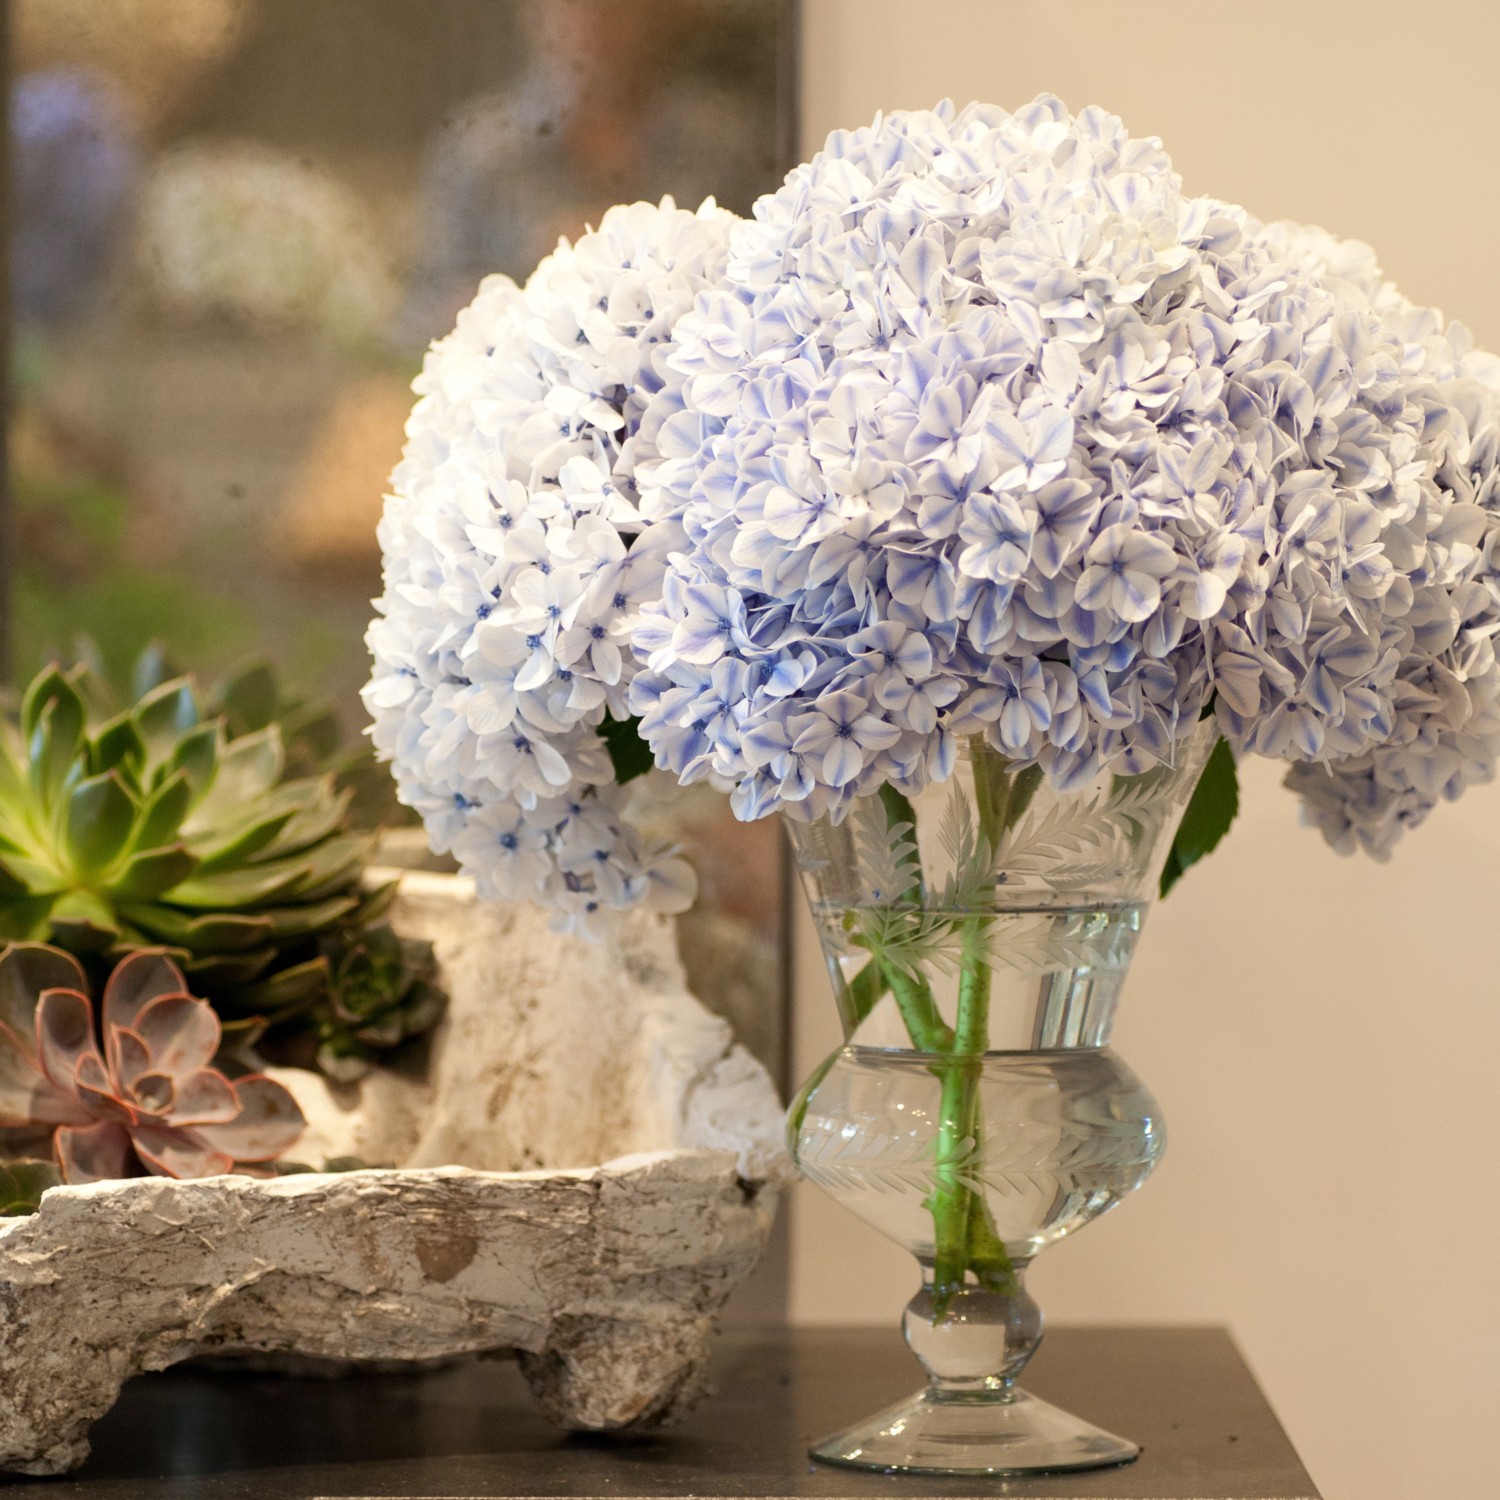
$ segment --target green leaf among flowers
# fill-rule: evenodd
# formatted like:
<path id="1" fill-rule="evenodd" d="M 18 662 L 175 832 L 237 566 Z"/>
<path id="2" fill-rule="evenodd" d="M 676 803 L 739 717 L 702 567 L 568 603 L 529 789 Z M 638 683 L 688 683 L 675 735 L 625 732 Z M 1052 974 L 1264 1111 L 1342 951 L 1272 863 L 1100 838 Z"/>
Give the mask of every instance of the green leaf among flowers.
<path id="1" fill-rule="evenodd" d="M 600 728 L 618 783 L 622 785 L 651 770 L 654 764 L 652 752 L 640 733 L 640 720 L 634 716 L 622 721 L 607 716 Z"/>
<path id="2" fill-rule="evenodd" d="M 1165 897 L 1190 866 L 1212 851 L 1227 833 L 1238 811 L 1239 799 L 1236 765 L 1228 742 L 1220 737 L 1210 756 L 1181 821 L 1160 880 L 1160 895 Z"/>

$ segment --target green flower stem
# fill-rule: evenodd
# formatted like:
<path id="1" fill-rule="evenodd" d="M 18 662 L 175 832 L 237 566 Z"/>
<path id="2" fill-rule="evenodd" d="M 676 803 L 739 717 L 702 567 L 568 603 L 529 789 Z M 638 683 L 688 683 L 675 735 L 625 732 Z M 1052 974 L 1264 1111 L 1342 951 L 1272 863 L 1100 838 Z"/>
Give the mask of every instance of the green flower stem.
<path id="1" fill-rule="evenodd" d="M 885 811 L 888 828 L 893 830 L 903 824 L 914 840 L 916 829 L 916 814 L 910 800 L 893 785 L 886 783 L 881 786 L 878 795 Z M 901 899 L 909 901 L 919 901 L 922 894 L 922 878 L 919 864 Z"/>
<path id="2" fill-rule="evenodd" d="M 941 1066 L 941 1092 L 934 1186 L 931 1203 L 934 1225 L 933 1295 L 938 1317 L 945 1315 L 953 1296 L 963 1287 L 971 1262 L 972 1222 L 983 1214 L 983 1186 L 978 1181 L 981 1143 L 979 1086 L 988 1036 L 988 1017 L 992 972 L 986 956 L 988 916 L 975 914 L 965 921 L 952 1059 Z"/>
<path id="3" fill-rule="evenodd" d="M 965 919 L 952 1061 L 943 1067 L 934 1188 L 930 1205 L 934 1221 L 933 1291 L 936 1314 L 942 1318 L 970 1272 L 991 1290 L 1010 1291 L 1016 1286 L 1015 1270 L 994 1225 L 979 1178 L 982 1160 L 981 1059 L 988 1046 L 988 1024 L 993 974 L 988 955 L 990 912 L 976 912 Z M 1040 779 L 1034 768 L 1015 775 L 977 739 L 971 746 L 976 808 L 985 855 L 992 861 L 1005 831 L 1022 815 Z"/>
<path id="4" fill-rule="evenodd" d="M 905 970 L 893 963 L 879 961 L 887 985 L 893 993 L 907 1030 L 916 1048 L 921 1051 L 939 1053 L 950 1051 L 953 1044 L 953 1032 L 942 1018 L 928 980 L 918 972 Z M 916 814 L 908 798 L 888 782 L 878 791 L 890 828 L 904 825 L 914 839 L 916 830 Z M 919 863 L 901 899 L 919 906 L 924 898 L 923 883 Z"/>
<path id="5" fill-rule="evenodd" d="M 851 1031 L 864 1021 L 879 1001 L 890 990 L 889 980 L 879 961 L 872 957 L 847 985 L 850 1026 Z"/>
<path id="6" fill-rule="evenodd" d="M 896 1002 L 913 1045 L 918 1051 L 936 1054 L 948 1053 L 953 1050 L 955 1033 L 942 1018 L 930 986 L 924 978 L 891 964 L 884 966 Z"/>
<path id="7" fill-rule="evenodd" d="M 976 1179 L 981 1158 L 980 1086 L 983 1055 L 987 1048 L 992 972 L 988 957 L 991 913 L 977 910 L 964 918 L 957 1006 L 953 1028 L 943 1020 L 926 977 L 875 956 L 849 985 L 849 1006 L 858 1024 L 889 988 L 914 1047 L 938 1058 L 931 1067 L 941 1086 L 933 1185 L 927 1204 L 934 1221 L 933 1295 L 936 1317 L 943 1318 L 971 1273 L 985 1287 L 1003 1292 L 1015 1289 L 1015 1272 Z M 992 860 L 1003 832 L 1019 818 L 1034 792 L 1040 775 L 1029 771 L 1011 775 L 1006 764 L 975 740 L 972 762 L 983 858 Z M 880 793 L 889 828 L 916 832 L 916 816 L 908 798 L 889 784 Z M 900 900 L 919 906 L 926 897 L 919 865 Z"/>
<path id="8" fill-rule="evenodd" d="M 1004 1294 L 1014 1294 L 1020 1286 L 1014 1266 L 1002 1241 L 982 1191 L 973 1195 L 969 1226 L 968 1264 L 984 1289 Z"/>

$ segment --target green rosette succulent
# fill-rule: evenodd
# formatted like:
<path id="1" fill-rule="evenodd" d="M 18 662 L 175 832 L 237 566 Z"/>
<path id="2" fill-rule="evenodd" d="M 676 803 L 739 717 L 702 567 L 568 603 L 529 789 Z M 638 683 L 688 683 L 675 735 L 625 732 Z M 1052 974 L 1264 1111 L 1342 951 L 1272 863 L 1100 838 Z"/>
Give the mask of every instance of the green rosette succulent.
<path id="1" fill-rule="evenodd" d="M 394 892 L 361 890 L 374 835 L 350 831 L 347 791 L 337 790 L 332 774 L 288 776 L 285 739 L 276 722 L 236 735 L 230 713 L 208 714 L 190 677 L 157 682 L 128 707 L 103 717 L 109 698 L 85 665 L 68 671 L 49 667 L 31 683 L 13 720 L 0 727 L 0 938 L 53 943 L 102 969 L 137 947 L 166 946 L 178 960 L 195 990 L 228 1016 L 281 1018 L 326 996 L 330 970 L 319 941 L 368 926 Z"/>
<path id="2" fill-rule="evenodd" d="M 430 942 L 399 937 L 388 924 L 381 924 L 348 937 L 337 937 L 325 943 L 331 971 L 327 997 L 313 1008 L 312 1017 L 316 1030 L 318 1067 L 336 1082 L 356 1082 L 391 1051 L 434 1027 L 446 1009 L 446 998 L 437 983 L 435 956 Z"/>

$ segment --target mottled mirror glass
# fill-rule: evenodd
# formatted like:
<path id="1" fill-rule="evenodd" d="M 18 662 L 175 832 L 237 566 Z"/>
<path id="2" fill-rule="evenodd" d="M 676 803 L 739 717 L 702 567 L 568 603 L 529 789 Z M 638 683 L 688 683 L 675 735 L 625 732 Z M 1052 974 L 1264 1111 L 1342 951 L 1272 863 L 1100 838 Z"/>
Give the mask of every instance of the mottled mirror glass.
<path id="1" fill-rule="evenodd" d="M 333 699 L 351 739 L 364 727 L 356 693 L 367 671 L 362 636 L 380 580 L 375 528 L 422 354 L 491 270 L 523 277 L 562 234 L 575 234 L 615 202 L 670 194 L 693 206 L 707 193 L 743 213 L 789 164 L 793 5 L 776 0 L 14 0 L 10 7 L 10 652 L 12 677 L 22 681 L 47 660 L 93 650 L 118 677 L 151 639 L 183 665 L 211 674 L 251 656 L 268 655 L 298 691 Z M 705 899 L 684 924 L 686 959 L 700 994 L 725 1010 L 779 1077 L 784 1047 L 784 875 L 776 830 L 734 828 L 722 803 L 709 797 L 671 816 L 699 854 Z M 421 858 L 411 834 L 391 840 L 392 858 Z"/>

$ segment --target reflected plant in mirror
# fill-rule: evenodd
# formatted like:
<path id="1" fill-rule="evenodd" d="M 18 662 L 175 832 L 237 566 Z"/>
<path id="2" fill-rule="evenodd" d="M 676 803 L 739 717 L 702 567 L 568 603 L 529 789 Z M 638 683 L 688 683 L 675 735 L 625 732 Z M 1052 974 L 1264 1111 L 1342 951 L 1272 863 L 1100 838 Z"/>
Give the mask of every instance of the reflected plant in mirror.
<path id="1" fill-rule="evenodd" d="M 106 673 L 121 680 L 147 643 L 165 639 L 182 668 L 206 681 L 251 656 L 268 658 L 283 681 L 357 725 L 365 666 L 359 644 L 379 582 L 378 522 L 424 352 L 492 272 L 521 278 L 565 236 L 578 240 L 619 201 L 716 198 L 741 215 L 791 164 L 795 5 L 789 0 L 428 0 L 110 0 L 17 0 L 10 8 L 12 372 L 9 456 L 12 546 L 0 562 L 11 583 L 10 658 L 18 686 L 91 636 Z M 690 810 L 661 797 L 644 776 L 627 787 L 642 848 L 616 870 L 587 868 L 598 826 L 580 821 L 572 876 L 584 887 L 634 879 L 632 858 L 685 899 L 692 873 L 677 860 L 650 865 L 662 847 L 691 849 L 698 895 L 679 932 L 687 972 L 786 1084 L 785 895 L 790 876 L 777 833 L 734 844 L 723 795 L 705 786 Z M 346 1071 L 363 1067 L 371 1042 L 424 1019 L 424 1006 L 367 1009 L 369 971 L 406 972 L 410 963 L 360 946 L 326 955 L 350 983 L 322 1021 Z M 380 863 L 452 871 L 453 861 L 394 831 L 381 839 Z M 609 403 L 633 377 L 604 358 L 592 394 Z M 357 811 L 376 800 L 369 777 L 357 789 Z"/>

